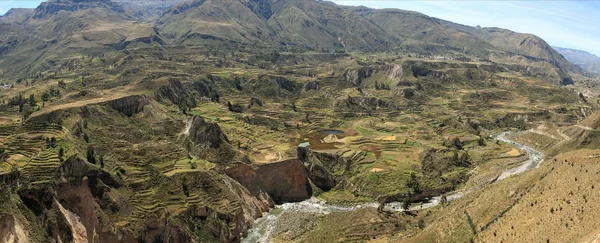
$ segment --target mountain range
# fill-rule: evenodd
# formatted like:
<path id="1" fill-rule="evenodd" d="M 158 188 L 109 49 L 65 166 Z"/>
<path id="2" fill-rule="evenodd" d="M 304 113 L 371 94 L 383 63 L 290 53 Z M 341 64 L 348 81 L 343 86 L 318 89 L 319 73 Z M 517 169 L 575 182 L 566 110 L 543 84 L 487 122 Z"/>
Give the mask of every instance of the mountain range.
<path id="1" fill-rule="evenodd" d="M 579 51 L 554 48 L 539 37 L 503 29 L 466 26 L 411 11 L 338 5 L 323 0 L 48 0 L 34 9 L 12 9 L 0 18 L 0 242 L 174 242 L 536 242 L 589 242 L 600 237 L 599 181 L 596 172 L 600 170 L 600 91 L 590 55 Z"/>
<path id="2" fill-rule="evenodd" d="M 600 74 L 600 57 L 585 51 L 573 49 L 557 47 L 554 47 L 554 49 L 564 56 L 567 60 L 574 64 L 579 66 L 589 73 Z"/>
<path id="3" fill-rule="evenodd" d="M 292 52 L 312 51 L 333 52 L 357 52 L 370 53 L 393 52 L 414 53 L 418 55 L 465 57 L 483 60 L 511 60 L 516 63 L 526 61 L 551 64 L 562 84 L 571 84 L 568 73 L 580 71 L 539 37 L 529 34 L 522 34 L 503 29 L 470 27 L 431 17 L 415 12 L 392 9 L 377 9 L 342 6 L 325 1 L 261 0 L 232 0 L 154 1 L 150 4 L 141 4 L 137 1 L 51 0 L 43 3 L 36 9 L 15 9 L 6 13 L 0 20 L 0 65 L 15 68 L 9 73 L 18 77 L 45 70 L 59 63 L 60 59 L 79 54 L 117 51 L 129 48 L 179 46 L 205 46 L 213 44 L 223 47 L 223 42 L 241 49 L 268 50 L 273 49 Z M 15 67 L 29 67 L 26 71 Z"/>

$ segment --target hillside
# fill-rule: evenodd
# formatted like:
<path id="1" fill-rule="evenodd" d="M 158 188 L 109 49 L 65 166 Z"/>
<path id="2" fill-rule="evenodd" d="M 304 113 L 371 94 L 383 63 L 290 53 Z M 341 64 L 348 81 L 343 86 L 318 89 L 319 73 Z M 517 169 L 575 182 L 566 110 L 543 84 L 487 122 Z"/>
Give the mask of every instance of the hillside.
<path id="1" fill-rule="evenodd" d="M 533 239 L 507 231 L 510 224 L 536 227 L 524 221 L 537 214 L 547 222 L 538 234 L 555 241 L 575 241 L 596 234 L 590 227 L 560 234 L 567 213 L 579 212 L 562 204 L 565 214 L 551 220 L 546 207 L 529 208 L 519 200 L 558 200 L 572 190 L 576 199 L 595 198 L 592 190 L 575 191 L 576 183 L 566 183 L 575 172 L 582 182 L 592 181 L 591 172 L 577 171 L 580 161 L 596 152 L 579 155 L 576 151 L 597 151 L 599 90 L 580 84 L 583 74 L 538 37 L 505 30 L 464 26 L 410 11 L 341 6 L 326 1 L 266 0 L 115 1 L 51 0 L 34 9 L 14 9 L 0 19 L 0 242 L 363 242 L 445 242 L 494 241 L 493 232 L 501 232 L 506 242 Z M 560 183 L 560 192 L 550 195 L 541 189 Z M 552 161 L 557 154 L 561 160 L 577 158 L 577 166 Z M 583 210 L 595 210 L 588 202 Z M 576 226 L 589 218 L 578 218 Z"/>
<path id="2" fill-rule="evenodd" d="M 578 73 L 578 69 L 574 67 L 544 41 L 535 36 L 497 29 L 482 29 L 460 25 L 413 12 L 389 9 L 370 9 L 363 7 L 347 7 L 319 1 L 293 1 L 289 0 L 273 1 L 262 0 L 244 1 L 213 0 L 181 1 L 160 1 L 141 5 L 135 1 L 75 1 L 44 1 L 29 18 L 26 10 L 16 10 L 2 21 L 7 29 L 27 28 L 18 32 L 24 36 L 4 41 L 1 48 L 7 57 L 17 53 L 28 53 L 36 58 L 21 62 L 14 62 L 1 57 L 0 63 L 5 66 L 17 65 L 34 66 L 28 71 L 39 72 L 50 66 L 39 67 L 38 59 L 51 63 L 60 63 L 63 57 L 69 57 L 70 49 L 84 48 L 88 54 L 99 51 L 120 50 L 134 43 L 133 48 L 144 46 L 209 46 L 216 48 L 227 46 L 236 49 L 257 51 L 275 49 L 280 51 L 355 52 L 369 53 L 398 52 L 429 56 L 445 56 L 449 58 L 474 58 L 478 60 L 517 64 L 525 62 L 536 67 L 531 75 L 545 75 L 549 83 L 572 84 L 569 73 Z M 37 75 L 33 73 L 14 72 L 12 76 Z M 23 43 L 17 51 L 11 44 L 16 41 Z M 18 31 L 8 30 L 2 33 L 14 33 Z M 1 38 L 10 38 L 5 34 Z"/>

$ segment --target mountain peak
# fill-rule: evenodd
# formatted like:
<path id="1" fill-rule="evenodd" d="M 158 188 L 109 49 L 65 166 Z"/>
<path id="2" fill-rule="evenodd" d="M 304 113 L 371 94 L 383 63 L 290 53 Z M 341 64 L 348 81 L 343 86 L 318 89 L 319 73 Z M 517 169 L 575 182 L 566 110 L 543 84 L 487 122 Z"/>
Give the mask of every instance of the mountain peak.
<path id="1" fill-rule="evenodd" d="M 61 11 L 67 11 L 71 12 L 86 9 L 98 7 L 102 7 L 109 8 L 115 11 L 120 12 L 124 12 L 123 8 L 119 5 L 115 3 L 110 0 L 50 0 L 46 2 L 43 2 L 36 8 L 34 13 L 33 18 L 43 18 L 47 16 L 55 14 Z"/>

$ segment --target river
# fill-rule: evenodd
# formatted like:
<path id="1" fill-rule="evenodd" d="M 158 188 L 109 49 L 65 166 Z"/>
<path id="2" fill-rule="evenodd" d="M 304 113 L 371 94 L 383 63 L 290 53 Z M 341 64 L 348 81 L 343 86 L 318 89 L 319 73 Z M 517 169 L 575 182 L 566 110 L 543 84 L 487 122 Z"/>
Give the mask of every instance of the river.
<path id="1" fill-rule="evenodd" d="M 271 242 L 271 238 L 280 219 L 287 214 L 294 214 L 303 213 L 317 215 L 323 215 L 335 212 L 345 212 L 355 210 L 361 208 L 377 208 L 379 204 L 375 202 L 362 204 L 354 206 L 340 206 L 328 204 L 324 201 L 314 197 L 301 202 L 293 203 L 285 203 L 276 207 L 264 216 L 256 220 L 253 226 L 249 231 L 247 237 L 241 240 L 244 243 L 253 243 L 257 242 L 264 243 Z M 513 175 L 519 174 L 531 169 L 537 168 L 543 160 L 543 154 L 539 151 L 529 146 L 514 141 L 508 138 L 509 132 L 504 132 L 495 137 L 495 139 L 512 145 L 528 154 L 529 159 L 518 167 L 512 168 L 505 171 L 495 180 L 497 181 L 502 180 Z M 419 210 L 437 206 L 441 200 L 441 196 L 431 198 L 428 202 L 410 206 L 409 211 Z M 403 211 L 402 206 L 402 202 L 392 202 L 385 205 L 385 210 L 392 211 Z M 448 202 L 456 200 L 462 197 L 466 193 L 461 191 L 456 191 L 446 196 Z"/>

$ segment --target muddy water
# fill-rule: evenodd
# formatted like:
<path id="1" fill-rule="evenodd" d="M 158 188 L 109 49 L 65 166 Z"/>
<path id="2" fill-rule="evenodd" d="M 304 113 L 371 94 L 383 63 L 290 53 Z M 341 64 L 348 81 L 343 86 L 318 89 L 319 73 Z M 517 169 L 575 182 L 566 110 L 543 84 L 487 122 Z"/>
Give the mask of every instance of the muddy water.
<path id="1" fill-rule="evenodd" d="M 301 137 L 299 143 L 307 142 L 309 143 L 308 147 L 315 150 L 322 150 L 337 149 L 336 145 L 343 145 L 340 143 L 325 143 L 323 140 L 327 135 L 332 134 L 339 138 L 344 138 L 343 131 L 339 130 L 328 129 L 324 129 L 316 132 L 310 133 L 305 135 Z"/>
<path id="2" fill-rule="evenodd" d="M 295 203 L 286 203 L 278 206 L 269 213 L 265 213 L 265 216 L 255 221 L 254 226 L 248 231 L 248 236 L 241 240 L 242 242 L 249 243 L 259 242 L 264 243 L 271 242 L 275 229 L 281 218 L 285 218 L 285 214 L 304 213 L 314 215 L 324 215 L 335 212 L 346 212 L 355 210 L 361 208 L 377 208 L 379 203 L 367 203 L 354 206 L 339 206 L 327 204 L 325 201 L 315 198 L 304 201 Z M 529 159 L 519 167 L 506 170 L 497 180 L 501 180 L 537 167 L 543 160 L 543 154 L 533 148 L 516 142 L 508 138 L 509 132 L 504 132 L 496 137 L 497 140 L 511 144 L 529 155 Z M 431 199 L 427 202 L 418 205 L 414 204 L 409 208 L 410 211 L 419 210 L 435 207 L 441 202 L 441 195 Z M 394 202 L 386 204 L 385 209 L 389 211 L 403 211 L 402 206 L 402 202 Z M 463 192 L 457 191 L 446 196 L 448 203 L 458 199 L 468 192 Z"/>

